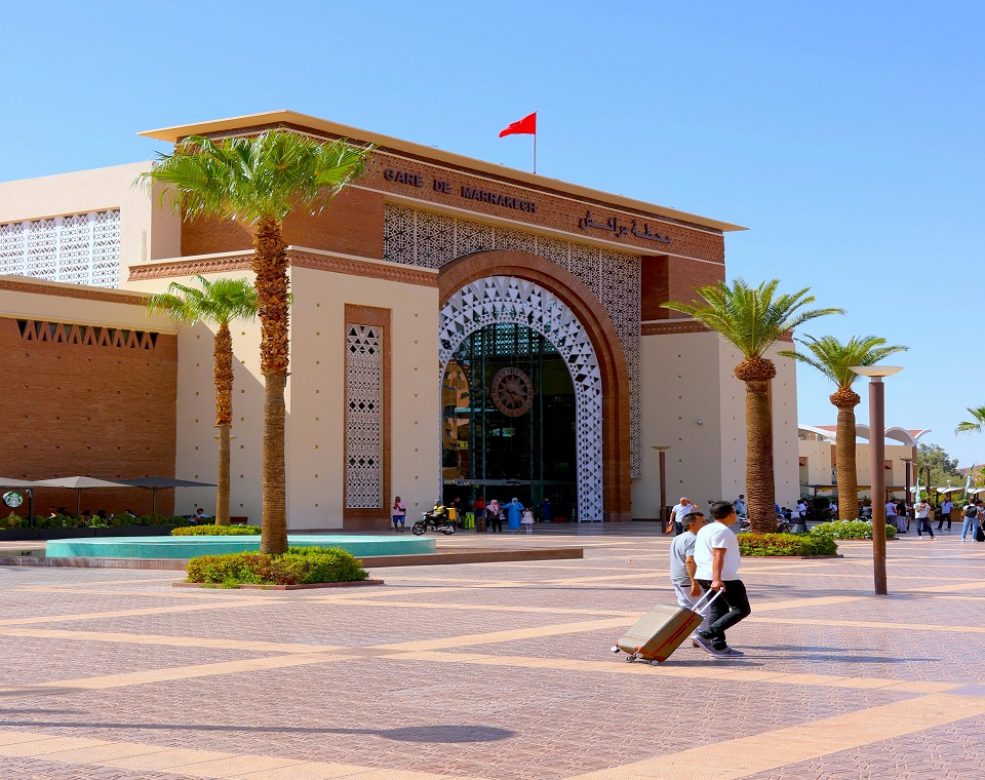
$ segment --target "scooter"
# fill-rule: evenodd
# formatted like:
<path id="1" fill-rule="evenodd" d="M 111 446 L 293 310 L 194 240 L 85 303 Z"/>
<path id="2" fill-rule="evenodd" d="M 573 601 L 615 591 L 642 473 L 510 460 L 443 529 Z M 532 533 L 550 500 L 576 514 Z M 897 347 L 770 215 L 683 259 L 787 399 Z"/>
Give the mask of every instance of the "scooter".
<path id="1" fill-rule="evenodd" d="M 454 534 L 456 529 L 454 524 L 445 516 L 435 517 L 432 512 L 422 512 L 422 519 L 414 523 L 411 530 L 414 535 L 420 536 L 428 532 L 435 532 L 440 531 L 446 535 L 450 535 Z"/>

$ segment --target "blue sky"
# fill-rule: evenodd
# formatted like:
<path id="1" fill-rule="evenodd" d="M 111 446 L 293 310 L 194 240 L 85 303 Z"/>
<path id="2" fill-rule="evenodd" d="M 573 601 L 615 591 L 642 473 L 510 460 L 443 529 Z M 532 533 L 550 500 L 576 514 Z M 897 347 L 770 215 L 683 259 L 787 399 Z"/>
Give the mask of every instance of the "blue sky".
<path id="1" fill-rule="evenodd" d="M 968 2 L 638 2 L 361 3 L 299 2 L 174 5 L 39 2 L 5 7 L 0 72 L 5 74 L 0 136 L 0 180 L 148 159 L 164 145 L 134 136 L 141 129 L 285 107 L 514 167 L 529 166 L 528 137 L 497 138 L 499 129 L 533 110 L 539 111 L 538 170 L 542 174 L 746 225 L 752 230 L 728 237 L 728 273 L 754 282 L 778 276 L 786 290 L 810 286 L 821 305 L 843 306 L 848 316 L 824 319 L 804 329 L 814 335 L 878 334 L 912 349 L 898 360 L 907 370 L 887 383 L 887 423 L 934 429 L 929 436 L 967 464 L 985 461 L 985 440 L 951 434 L 967 406 L 985 404 L 985 387 L 964 364 L 980 352 L 977 296 L 985 166 L 982 150 L 985 6 Z M 799 370 L 799 420 L 814 424 L 834 422 L 828 387 L 813 371 Z"/>

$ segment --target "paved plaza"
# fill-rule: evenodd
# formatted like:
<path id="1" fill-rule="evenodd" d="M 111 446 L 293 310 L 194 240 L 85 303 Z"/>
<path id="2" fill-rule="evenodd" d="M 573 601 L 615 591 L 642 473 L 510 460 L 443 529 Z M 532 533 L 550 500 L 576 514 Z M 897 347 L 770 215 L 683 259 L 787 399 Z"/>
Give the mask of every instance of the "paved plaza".
<path id="1" fill-rule="evenodd" d="M 743 560 L 754 615 L 730 633 L 730 643 L 748 653 L 743 659 L 714 659 L 688 645 L 661 667 L 628 663 L 608 651 L 615 638 L 653 603 L 672 603 L 666 563 L 668 540 L 634 524 L 590 534 L 482 537 L 481 542 L 499 545 L 584 545 L 585 559 L 379 569 L 385 587 L 296 592 L 200 591 L 172 588 L 175 572 L 0 567 L 0 779 L 179 780 L 185 778 L 417 780 L 441 777 L 504 780 L 663 778 L 678 780 L 917 778 L 980 780 L 985 774 L 985 674 L 982 659 L 985 545 L 961 544 L 956 533 L 931 540 L 907 538 L 890 543 L 889 597 L 871 597 L 871 559 L 865 543 L 843 543 L 841 560 Z M 476 544 L 473 535 L 447 540 L 452 545 Z"/>

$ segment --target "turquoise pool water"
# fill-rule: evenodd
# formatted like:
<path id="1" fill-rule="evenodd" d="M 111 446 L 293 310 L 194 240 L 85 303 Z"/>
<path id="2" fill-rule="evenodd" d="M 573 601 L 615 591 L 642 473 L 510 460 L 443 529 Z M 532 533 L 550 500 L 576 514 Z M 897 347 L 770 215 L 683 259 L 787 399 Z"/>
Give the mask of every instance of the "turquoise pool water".
<path id="1" fill-rule="evenodd" d="M 46 557 L 103 557 L 107 558 L 186 559 L 201 555 L 218 554 L 259 550 L 260 536 L 202 536 L 196 537 L 153 536 L 149 537 L 117 537 L 52 540 L 46 543 Z M 435 539 L 426 537 L 312 534 L 288 536 L 290 546 L 311 546 L 340 547 L 359 557 L 388 555 L 427 554 L 435 551 Z"/>

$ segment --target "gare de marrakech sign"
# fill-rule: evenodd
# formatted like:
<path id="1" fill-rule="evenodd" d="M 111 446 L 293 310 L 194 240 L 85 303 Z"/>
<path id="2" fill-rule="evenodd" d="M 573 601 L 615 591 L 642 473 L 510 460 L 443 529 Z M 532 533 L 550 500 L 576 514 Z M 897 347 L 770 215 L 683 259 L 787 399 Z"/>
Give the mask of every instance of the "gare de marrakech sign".
<path id="1" fill-rule="evenodd" d="M 462 185 L 456 188 L 448 181 L 435 177 L 429 177 L 419 173 L 388 167 L 383 170 L 383 176 L 386 181 L 418 188 L 430 187 L 436 193 L 478 201 L 506 208 L 533 214 L 537 213 L 537 203 L 497 192 L 467 185 Z M 620 238 L 628 234 L 640 239 L 669 244 L 672 238 L 651 231 L 648 223 L 643 223 L 642 228 L 638 228 L 636 220 L 632 220 L 628 228 L 613 216 L 604 222 L 597 222 L 592 219 L 591 211 L 587 211 L 585 217 L 577 220 L 577 227 L 583 231 L 594 230 L 612 232 L 615 238 Z"/>

